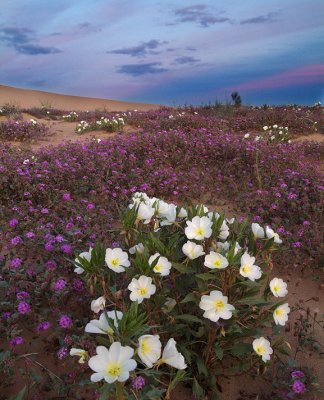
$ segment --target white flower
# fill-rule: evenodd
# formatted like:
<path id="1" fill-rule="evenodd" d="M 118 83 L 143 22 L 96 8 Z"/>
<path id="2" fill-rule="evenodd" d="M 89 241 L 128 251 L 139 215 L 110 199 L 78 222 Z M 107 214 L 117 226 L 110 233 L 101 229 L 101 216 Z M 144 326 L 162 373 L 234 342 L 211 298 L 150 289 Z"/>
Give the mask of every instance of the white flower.
<path id="1" fill-rule="evenodd" d="M 151 266 L 154 261 L 159 257 L 159 258 L 156 265 L 154 266 L 153 271 L 162 275 L 162 276 L 166 276 L 170 274 L 170 270 L 172 266 L 171 262 L 165 257 L 160 256 L 160 254 L 158 253 L 156 253 L 150 257 L 148 261 L 149 265 Z"/>
<path id="2" fill-rule="evenodd" d="M 255 138 L 255 140 L 256 142 L 260 140 L 261 138 L 262 137 L 257 135 Z"/>
<path id="3" fill-rule="evenodd" d="M 288 315 L 290 312 L 290 308 L 288 303 L 284 303 L 276 308 L 273 313 L 273 317 L 276 324 L 276 325 L 280 325 L 284 326 L 285 324 L 288 320 Z"/>
<path id="4" fill-rule="evenodd" d="M 144 335 L 139 338 L 138 355 L 143 363 L 149 368 L 152 368 L 153 366 L 158 360 L 161 356 L 161 349 L 162 345 L 159 339 L 159 335 Z"/>
<path id="5" fill-rule="evenodd" d="M 182 207 L 181 206 L 178 216 L 180 218 L 186 218 L 188 215 L 187 210 Z"/>
<path id="6" fill-rule="evenodd" d="M 221 240 L 226 240 L 229 235 L 229 228 L 225 221 L 224 220 L 221 226 L 220 231 L 220 232 L 218 236 Z"/>
<path id="7" fill-rule="evenodd" d="M 79 262 L 78 258 L 84 259 L 90 262 L 91 258 L 92 250 L 94 250 L 90 247 L 88 252 L 82 252 L 75 260 L 76 263 L 80 263 Z M 84 269 L 80 266 L 76 266 L 74 270 L 74 272 L 78 274 L 82 274 L 84 271 Z"/>
<path id="8" fill-rule="evenodd" d="M 109 350 L 103 346 L 97 346 L 96 351 L 98 355 L 91 357 L 88 363 L 90 368 L 95 372 L 90 378 L 92 382 L 97 382 L 103 379 L 110 384 L 116 381 L 123 382 L 129 378 L 129 372 L 135 370 L 137 363 L 132 358 L 134 351 L 130 346 L 121 346 L 121 342 L 115 342 L 110 346 Z"/>
<path id="9" fill-rule="evenodd" d="M 263 126 L 263 130 L 265 131 L 268 130 L 268 126 Z"/>
<path id="10" fill-rule="evenodd" d="M 30 160 L 29 159 L 25 159 L 23 162 L 24 166 L 25 165 L 29 164 Z"/>
<path id="11" fill-rule="evenodd" d="M 267 226 L 266 229 L 266 237 L 269 239 L 274 238 L 274 243 L 281 244 L 282 242 L 282 241 L 279 236 L 277 232 L 276 234 L 271 228 Z"/>
<path id="12" fill-rule="evenodd" d="M 278 278 L 274 278 L 269 282 L 270 289 L 272 293 L 275 297 L 284 297 L 288 294 L 287 285 L 282 279 Z"/>
<path id="13" fill-rule="evenodd" d="M 130 248 L 129 251 L 130 254 L 134 254 L 136 253 L 143 254 L 144 252 L 144 245 L 142 243 L 138 243 L 138 244 Z"/>
<path id="14" fill-rule="evenodd" d="M 87 324 L 85 328 L 85 332 L 90 333 L 109 334 L 109 335 L 113 333 L 113 329 L 110 326 L 106 317 L 105 312 L 104 312 L 100 315 L 99 320 L 92 320 Z M 118 320 L 121 320 L 123 316 L 123 312 L 112 310 L 114 311 L 111 311 L 107 312 L 108 317 L 114 321 L 114 325 L 117 329 L 118 325 Z"/>
<path id="15" fill-rule="evenodd" d="M 278 125 L 276 124 L 272 126 L 274 127 L 272 128 L 277 129 L 278 127 Z"/>
<path id="16" fill-rule="evenodd" d="M 163 351 L 161 362 L 169 365 L 180 370 L 187 368 L 183 355 L 176 349 L 176 341 L 172 338 L 170 338 L 167 343 Z"/>
<path id="17" fill-rule="evenodd" d="M 139 221 L 143 221 L 144 224 L 148 224 L 151 220 L 151 219 L 155 212 L 155 209 L 150 206 L 145 204 L 146 203 L 141 202 L 138 207 L 137 214 L 137 218 Z"/>
<path id="18" fill-rule="evenodd" d="M 188 241 L 182 246 L 182 250 L 185 255 L 190 259 L 192 260 L 197 258 L 205 254 L 205 253 L 202 246 L 190 241 Z"/>
<path id="19" fill-rule="evenodd" d="M 232 311 L 236 308 L 228 303 L 228 298 L 219 291 L 215 290 L 211 291 L 209 295 L 203 295 L 200 302 L 199 307 L 206 312 L 204 312 L 203 316 L 216 323 L 219 319 L 230 319 L 232 316 Z"/>
<path id="20" fill-rule="evenodd" d="M 156 286 L 152 283 L 152 279 L 153 278 L 142 275 L 138 278 L 140 279 L 133 278 L 131 282 L 128 286 L 128 289 L 131 291 L 130 298 L 132 301 L 136 301 L 140 304 L 145 299 L 147 299 L 151 297 L 156 291 Z"/>
<path id="21" fill-rule="evenodd" d="M 256 258 L 251 256 L 246 252 L 242 255 L 241 261 L 240 274 L 244 277 L 248 278 L 252 281 L 256 281 L 255 280 L 260 278 L 262 274 L 262 272 L 259 266 L 255 265 L 254 266 L 255 259 Z"/>
<path id="22" fill-rule="evenodd" d="M 78 362 L 83 365 L 88 357 L 88 352 L 82 349 L 75 348 L 71 348 L 70 352 L 70 356 L 76 356 L 80 357 L 79 361 Z"/>
<path id="23" fill-rule="evenodd" d="M 247 132 L 244 136 L 244 138 L 249 138 L 250 134 L 248 133 Z"/>
<path id="24" fill-rule="evenodd" d="M 205 257 L 204 265 L 209 268 L 212 269 L 222 269 L 226 268 L 229 264 L 226 258 L 222 255 L 213 251 L 212 251 L 207 255 Z"/>
<path id="25" fill-rule="evenodd" d="M 128 254 L 125 252 L 120 248 L 115 248 L 113 249 L 109 248 L 106 250 L 105 261 L 108 267 L 109 268 L 117 273 L 124 272 L 126 268 L 130 266 L 130 262 L 128 258 Z"/>
<path id="26" fill-rule="evenodd" d="M 259 238 L 261 239 L 265 237 L 264 229 L 257 223 L 252 223 L 251 227 L 252 229 L 253 234 L 255 238 Z"/>
<path id="27" fill-rule="evenodd" d="M 275 136 L 273 135 L 269 138 L 273 141 L 275 138 Z"/>
<path id="28" fill-rule="evenodd" d="M 265 362 L 269 360 L 270 360 L 270 356 L 273 352 L 273 351 L 268 340 L 263 337 L 261 337 L 259 338 L 254 340 L 252 344 L 253 346 L 254 351 L 259 355 L 262 356 L 262 360 Z"/>
<path id="29" fill-rule="evenodd" d="M 211 230 L 212 223 L 208 217 L 204 216 L 202 217 L 196 216 L 191 220 L 193 221 L 188 221 L 186 222 L 187 226 L 185 229 L 185 233 L 188 239 L 202 240 L 202 239 L 211 237 L 212 232 L 212 228 Z"/>
<path id="30" fill-rule="evenodd" d="M 105 308 L 106 301 L 104 296 L 102 296 L 97 299 L 92 301 L 91 304 L 91 310 L 96 313 L 99 313 L 101 311 Z"/>

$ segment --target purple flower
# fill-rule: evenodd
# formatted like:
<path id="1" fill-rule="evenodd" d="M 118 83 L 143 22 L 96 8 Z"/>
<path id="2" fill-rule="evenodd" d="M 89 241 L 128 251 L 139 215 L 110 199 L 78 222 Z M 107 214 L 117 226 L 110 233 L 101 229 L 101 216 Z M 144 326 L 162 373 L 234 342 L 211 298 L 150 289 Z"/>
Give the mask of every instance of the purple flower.
<path id="1" fill-rule="evenodd" d="M 63 198 L 64 201 L 71 201 L 72 200 L 71 197 L 70 193 L 64 193 L 62 198 Z"/>
<path id="2" fill-rule="evenodd" d="M 2 314 L 2 319 L 5 320 L 6 320 L 11 317 L 11 312 L 7 311 Z"/>
<path id="3" fill-rule="evenodd" d="M 67 355 L 68 351 L 69 350 L 65 347 L 62 347 L 62 348 L 58 350 L 57 355 L 57 357 L 61 360 Z"/>
<path id="4" fill-rule="evenodd" d="M 41 333 L 39 332 L 47 330 L 49 329 L 51 325 L 50 322 L 46 321 L 42 322 L 38 324 L 36 329 L 37 333 Z"/>
<path id="5" fill-rule="evenodd" d="M 25 236 L 29 239 L 33 239 L 35 236 L 35 234 L 34 233 L 30 231 L 31 232 L 27 232 Z"/>
<path id="6" fill-rule="evenodd" d="M 138 390 L 142 390 L 145 385 L 145 379 L 141 376 L 137 376 L 137 377 L 133 379 L 131 384 L 133 388 L 133 389 Z"/>
<path id="7" fill-rule="evenodd" d="M 67 244 L 65 244 L 61 246 L 61 250 L 65 253 L 68 254 L 72 254 L 73 251 L 71 246 Z"/>
<path id="8" fill-rule="evenodd" d="M 42 214 L 48 214 L 49 212 L 50 211 L 46 208 L 42 208 L 41 211 Z"/>
<path id="9" fill-rule="evenodd" d="M 309 226 L 311 224 L 308 220 L 304 220 L 306 221 L 303 221 L 303 225 L 305 226 Z"/>
<path id="10" fill-rule="evenodd" d="M 9 345 L 10 347 L 14 347 L 14 346 L 23 344 L 24 341 L 22 337 L 21 336 L 17 336 L 13 338 L 9 341 Z"/>
<path id="11" fill-rule="evenodd" d="M 292 388 L 293 392 L 298 394 L 303 393 L 305 392 L 306 388 L 304 383 L 298 380 L 295 380 L 293 383 Z"/>
<path id="12" fill-rule="evenodd" d="M 90 210 L 94 209 L 95 207 L 95 205 L 91 203 L 90 202 L 87 206 L 87 209 Z"/>
<path id="13" fill-rule="evenodd" d="M 59 324 L 62 328 L 66 328 L 67 329 L 72 327 L 73 323 L 70 317 L 66 315 L 63 315 L 60 317 Z"/>
<path id="14" fill-rule="evenodd" d="M 25 291 L 20 291 L 22 292 L 18 292 L 17 295 L 16 293 L 17 299 L 22 300 L 27 297 L 29 297 L 29 293 L 28 293 Z"/>
<path id="15" fill-rule="evenodd" d="M 305 376 L 304 372 L 299 370 L 296 370 L 292 372 L 291 375 L 293 379 L 303 378 Z"/>
<path id="16" fill-rule="evenodd" d="M 65 229 L 67 230 L 71 230 L 74 226 L 75 225 L 71 222 L 70 222 L 66 224 Z"/>
<path id="17" fill-rule="evenodd" d="M 22 259 L 18 258 L 20 257 L 16 257 L 10 261 L 10 267 L 14 269 L 16 269 L 20 267 L 22 263 Z"/>
<path id="18" fill-rule="evenodd" d="M 298 248 L 302 247 L 302 243 L 298 241 L 293 243 L 292 244 L 293 249 L 294 248 Z"/>
<path id="19" fill-rule="evenodd" d="M 58 235 L 55 237 L 55 241 L 60 243 L 65 241 L 64 237 L 62 235 Z"/>
<path id="20" fill-rule="evenodd" d="M 54 247 L 52 243 L 51 242 L 47 242 L 44 247 L 46 251 L 50 252 L 54 250 Z"/>
<path id="21" fill-rule="evenodd" d="M 27 314 L 29 313 L 31 309 L 29 303 L 22 301 L 18 304 L 18 312 L 21 314 Z"/>
<path id="22" fill-rule="evenodd" d="M 15 237 L 11 239 L 11 243 L 14 247 L 15 246 L 22 242 L 21 238 L 18 236 Z"/>
<path id="23" fill-rule="evenodd" d="M 52 260 L 48 260 L 45 264 L 46 269 L 49 270 L 55 270 L 57 267 L 57 263 L 56 265 L 55 261 Z"/>
<path id="24" fill-rule="evenodd" d="M 77 278 L 74 278 L 72 284 L 73 289 L 79 292 L 82 292 L 84 289 L 84 284 L 82 280 Z"/>
<path id="25" fill-rule="evenodd" d="M 54 286 L 54 290 L 59 291 L 63 290 L 66 286 L 66 281 L 63 279 L 59 279 L 55 282 Z"/>
<path id="26" fill-rule="evenodd" d="M 19 221 L 16 219 L 11 219 L 9 222 L 10 227 L 14 228 L 15 227 L 19 224 Z"/>

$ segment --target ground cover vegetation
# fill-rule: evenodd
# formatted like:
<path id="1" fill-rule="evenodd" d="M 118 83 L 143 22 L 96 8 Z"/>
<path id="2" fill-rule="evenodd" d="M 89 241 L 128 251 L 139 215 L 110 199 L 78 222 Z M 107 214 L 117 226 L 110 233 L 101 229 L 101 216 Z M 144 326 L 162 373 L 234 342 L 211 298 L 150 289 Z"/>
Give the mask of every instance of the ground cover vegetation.
<path id="1" fill-rule="evenodd" d="M 70 123 L 101 121 L 120 118 L 139 131 L 102 140 L 43 147 L 34 152 L 1 143 L 0 158 L 1 320 L 1 372 L 9 378 L 2 382 L 6 391 L 20 372 L 25 397 L 37 399 L 37 389 L 53 397 L 72 398 L 156 398 L 169 395 L 179 381 L 190 388 L 197 399 L 216 398 L 220 394 L 216 375 L 227 371 L 262 373 L 269 362 L 277 360 L 277 354 L 290 352 L 282 334 L 280 341 L 275 338 L 285 324 L 290 309 L 286 299 L 285 283 L 280 277 L 270 275 L 273 264 L 282 269 L 301 266 L 319 271 L 321 256 L 321 219 L 320 198 L 323 189 L 319 164 L 323 157 L 323 144 L 254 139 L 269 130 L 288 127 L 290 136 L 320 130 L 321 107 L 274 107 L 253 108 L 204 106 L 102 115 L 90 111 L 87 119 L 77 111 Z M 293 369 L 284 371 L 291 396 L 305 391 L 310 379 L 306 373 L 296 374 L 296 365 Z M 218 198 L 234 201 L 240 214 L 236 219 L 196 205 L 203 202 L 214 204 Z M 51 370 L 41 360 L 47 350 L 62 368 Z M 4 134 L 17 138 L 8 127 Z M 77 361 L 68 354 L 81 356 L 79 367 Z M 17 125 L 12 120 L 0 124 Z M 24 133 L 19 140 L 29 136 Z"/>

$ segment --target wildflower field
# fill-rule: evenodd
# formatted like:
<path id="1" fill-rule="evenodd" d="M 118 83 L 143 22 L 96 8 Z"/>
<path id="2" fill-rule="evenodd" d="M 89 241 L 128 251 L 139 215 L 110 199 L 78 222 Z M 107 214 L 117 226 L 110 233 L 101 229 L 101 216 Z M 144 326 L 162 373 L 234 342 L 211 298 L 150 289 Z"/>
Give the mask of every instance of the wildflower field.
<path id="1" fill-rule="evenodd" d="M 7 106 L 0 107 L 0 336 L 0 399 L 26 400 L 61 399 L 170 399 L 174 400 L 233 399 L 320 399 L 323 367 L 323 232 L 322 208 L 323 174 L 322 106 L 243 107 L 212 105 L 199 107 L 165 108 L 148 111 L 125 110 L 115 113 L 104 110 L 68 112 L 49 108 L 17 109 Z"/>

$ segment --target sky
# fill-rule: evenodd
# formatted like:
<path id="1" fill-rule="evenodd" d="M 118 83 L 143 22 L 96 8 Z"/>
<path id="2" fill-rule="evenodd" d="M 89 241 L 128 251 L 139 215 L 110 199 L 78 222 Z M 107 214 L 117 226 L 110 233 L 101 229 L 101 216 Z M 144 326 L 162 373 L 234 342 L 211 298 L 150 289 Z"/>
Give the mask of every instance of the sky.
<path id="1" fill-rule="evenodd" d="M 324 0 L 203 0 L 199 1 L 109 0 L 1 0 L 0 15 L 0 84 L 74 95 L 170 105 L 201 104 L 229 101 L 233 91 L 238 91 L 244 104 L 300 104 L 311 105 L 318 101 L 324 102 Z"/>

